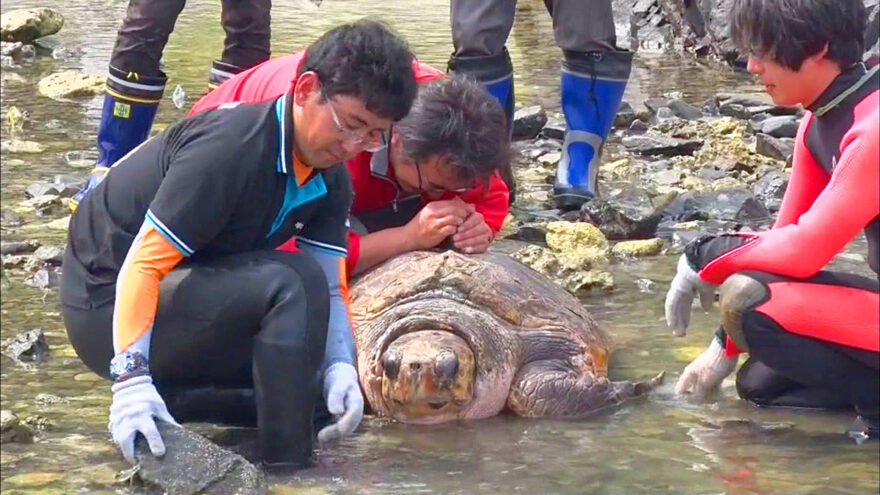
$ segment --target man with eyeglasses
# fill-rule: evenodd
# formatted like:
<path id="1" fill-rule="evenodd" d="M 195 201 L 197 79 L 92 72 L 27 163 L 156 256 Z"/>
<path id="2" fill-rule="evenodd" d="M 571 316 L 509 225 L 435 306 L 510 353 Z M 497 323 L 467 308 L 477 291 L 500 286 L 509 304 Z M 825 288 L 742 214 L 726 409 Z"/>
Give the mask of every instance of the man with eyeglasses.
<path id="1" fill-rule="evenodd" d="M 414 60 L 412 70 L 421 88 L 410 114 L 392 127 L 386 143 L 377 146 L 378 136 L 368 136 L 359 130 L 363 124 L 348 118 L 343 109 L 334 108 L 338 133 L 352 142 L 367 140 L 364 152 L 346 158 L 354 189 L 353 224 L 349 236 L 349 272 L 358 273 L 396 255 L 413 250 L 434 248 L 450 238 L 451 247 L 467 253 L 484 253 L 499 231 L 508 212 L 510 192 L 498 171 L 510 166 L 504 116 L 499 115 L 484 91 L 459 77 L 454 81 L 432 82 L 444 77 L 443 71 Z M 296 74 L 307 50 L 267 61 L 230 79 L 194 104 L 191 115 L 235 101 L 261 101 L 281 95 L 291 83 L 291 74 Z"/>
<path id="2" fill-rule="evenodd" d="M 60 291 L 65 322 L 72 345 L 83 362 L 98 375 L 114 380 L 109 429 L 125 458 L 134 463 L 134 438 L 142 433 L 155 456 L 166 451 L 155 421 L 189 420 L 257 425 L 263 461 L 272 465 L 306 465 L 311 458 L 315 403 L 322 383 L 326 407 L 338 420 L 321 430 L 317 438 L 323 441 L 351 434 L 360 422 L 364 406 L 354 365 L 354 348 L 347 306 L 347 224 L 351 201 L 351 181 L 341 161 L 379 143 L 383 134 L 408 111 L 416 92 L 411 54 L 403 41 L 378 22 L 361 21 L 331 30 L 310 46 L 294 83 L 279 97 L 257 104 L 230 104 L 180 121 L 127 154 L 80 205 L 71 220 Z M 354 138 L 336 131 L 339 117 L 360 126 Z M 290 253 L 275 249 L 295 236 L 299 250 Z"/>

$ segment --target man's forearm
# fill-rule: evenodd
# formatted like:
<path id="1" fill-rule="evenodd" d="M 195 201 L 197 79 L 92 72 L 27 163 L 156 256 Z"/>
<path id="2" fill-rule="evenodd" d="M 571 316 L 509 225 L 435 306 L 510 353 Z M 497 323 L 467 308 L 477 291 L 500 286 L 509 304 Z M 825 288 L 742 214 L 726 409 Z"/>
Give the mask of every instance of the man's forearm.
<path id="1" fill-rule="evenodd" d="M 400 254 L 414 250 L 416 248 L 407 238 L 403 227 L 396 227 L 382 230 L 361 236 L 360 241 L 360 253 L 354 269 L 354 274 L 358 274 L 390 258 Z"/>

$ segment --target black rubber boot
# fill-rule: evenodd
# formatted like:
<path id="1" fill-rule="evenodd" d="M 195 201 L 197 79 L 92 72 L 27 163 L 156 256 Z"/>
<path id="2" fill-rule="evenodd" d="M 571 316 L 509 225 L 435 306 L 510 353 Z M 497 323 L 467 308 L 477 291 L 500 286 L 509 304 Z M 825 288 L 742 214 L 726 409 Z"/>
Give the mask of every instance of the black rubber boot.
<path id="1" fill-rule="evenodd" d="M 317 367 L 316 360 L 306 348 L 292 345 L 265 341 L 258 337 L 254 341 L 253 360 L 253 372 L 259 434 L 259 442 L 264 463 L 271 469 L 298 468 L 308 466 L 312 461 L 313 429 L 313 419 L 318 386 Z"/>

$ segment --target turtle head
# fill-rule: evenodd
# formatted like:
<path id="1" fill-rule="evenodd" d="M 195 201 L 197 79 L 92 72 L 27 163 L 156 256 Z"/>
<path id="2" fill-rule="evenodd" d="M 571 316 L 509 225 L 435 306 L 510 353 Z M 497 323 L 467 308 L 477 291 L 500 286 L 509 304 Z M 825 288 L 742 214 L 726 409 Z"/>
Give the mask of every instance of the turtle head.
<path id="1" fill-rule="evenodd" d="M 449 331 L 423 330 L 402 335 L 387 346 L 380 359 L 381 393 L 388 411 L 382 411 L 396 419 L 418 423 L 436 423 L 455 419 L 468 408 L 473 399 L 475 368 L 474 354 L 465 340 Z"/>

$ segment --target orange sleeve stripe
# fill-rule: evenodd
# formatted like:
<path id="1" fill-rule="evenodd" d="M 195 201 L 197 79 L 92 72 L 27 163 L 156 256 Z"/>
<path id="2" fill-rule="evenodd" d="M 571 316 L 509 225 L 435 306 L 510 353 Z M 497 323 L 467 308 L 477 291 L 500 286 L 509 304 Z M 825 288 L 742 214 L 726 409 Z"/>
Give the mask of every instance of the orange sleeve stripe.
<path id="1" fill-rule="evenodd" d="M 352 316 L 350 306 L 350 296 L 347 272 L 347 258 L 339 258 L 338 264 L 339 268 L 339 275 L 340 279 L 339 283 L 340 291 L 345 307 L 351 330 L 354 336 L 355 330 L 355 325 Z"/>
<path id="2" fill-rule="evenodd" d="M 114 315 L 114 331 L 118 332 L 115 340 L 119 345 L 119 350 L 123 351 L 140 338 L 152 326 L 158 306 L 159 288 L 160 282 L 184 257 L 180 251 L 151 226 L 146 226 L 143 236 L 139 235 L 130 258 L 123 266 L 118 279 L 117 296 Z"/>

